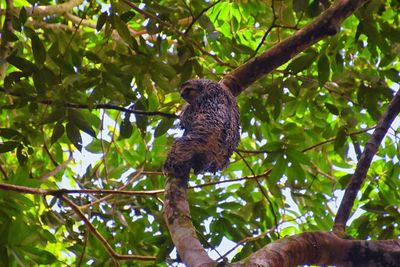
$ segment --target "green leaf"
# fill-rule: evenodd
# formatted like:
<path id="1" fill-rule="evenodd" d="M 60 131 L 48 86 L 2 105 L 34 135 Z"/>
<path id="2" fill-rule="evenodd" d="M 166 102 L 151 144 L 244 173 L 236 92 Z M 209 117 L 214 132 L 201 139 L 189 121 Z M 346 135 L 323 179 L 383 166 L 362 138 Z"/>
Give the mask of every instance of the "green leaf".
<path id="1" fill-rule="evenodd" d="M 123 139 L 129 138 L 132 135 L 133 129 L 132 123 L 130 121 L 130 116 L 128 115 L 127 114 L 122 122 L 121 121 L 120 128 L 120 138 Z"/>
<path id="2" fill-rule="evenodd" d="M 335 151 L 339 153 L 340 149 L 342 149 L 347 139 L 347 129 L 344 127 L 340 127 L 338 130 L 334 144 L 334 147 Z"/>
<path id="3" fill-rule="evenodd" d="M 81 130 L 93 137 L 96 138 L 96 133 L 89 124 L 80 112 L 77 111 L 72 109 L 69 109 L 68 112 L 68 118 L 69 122 L 70 122 L 76 126 Z"/>
<path id="4" fill-rule="evenodd" d="M 318 77 L 319 85 L 322 86 L 329 80 L 330 74 L 330 63 L 328 57 L 325 55 L 323 55 L 319 58 L 317 66 L 318 70 Z"/>
<path id="5" fill-rule="evenodd" d="M 44 250 L 31 246 L 23 246 L 22 245 L 21 250 L 23 250 L 25 256 L 29 257 L 32 260 L 38 264 L 42 265 L 48 265 L 56 262 L 58 260 L 57 259 L 53 254 L 48 251 Z"/>
<path id="6" fill-rule="evenodd" d="M 56 123 L 53 129 L 53 132 L 51 138 L 51 144 L 53 144 L 63 135 L 65 130 L 64 127 L 63 123 L 61 121 L 57 123 Z"/>
<path id="7" fill-rule="evenodd" d="M 287 161 L 285 158 L 281 157 L 279 157 L 274 166 L 270 174 L 269 175 L 267 180 L 269 184 L 276 184 L 283 175 L 285 172 L 287 165 Z"/>
<path id="8" fill-rule="evenodd" d="M 21 142 L 13 141 L 7 141 L 3 143 L 0 143 L 0 153 L 3 153 L 11 151 L 15 149 L 20 143 Z"/>
<path id="9" fill-rule="evenodd" d="M 305 165 L 312 166 L 312 164 L 309 158 L 306 154 L 299 151 L 293 148 L 287 148 L 286 152 L 287 158 L 288 156 L 289 161 L 299 163 Z"/>
<path id="10" fill-rule="evenodd" d="M 24 137 L 21 133 L 16 130 L 9 128 L 0 128 L 0 136 L 1 136 L 8 139 L 20 140 L 24 138 Z"/>
<path id="11" fill-rule="evenodd" d="M 290 63 L 286 69 L 287 70 L 292 72 L 295 74 L 306 69 L 310 67 L 315 60 L 317 56 L 317 54 L 313 52 L 309 52 L 309 53 L 304 54 L 296 58 Z"/>
<path id="12" fill-rule="evenodd" d="M 12 23 L 12 28 L 16 31 L 21 32 L 22 25 L 18 17 L 14 16 L 13 16 L 11 21 Z"/>
<path id="13" fill-rule="evenodd" d="M 150 72 L 152 80 L 163 90 L 167 92 L 171 91 L 171 81 L 165 77 L 165 76 L 158 72 L 154 69 L 151 69 Z"/>
<path id="14" fill-rule="evenodd" d="M 40 123 L 41 124 L 47 124 L 57 122 L 61 120 L 65 117 L 65 108 L 62 106 L 55 106 L 52 112 L 41 120 Z"/>
<path id="15" fill-rule="evenodd" d="M 331 113 L 335 115 L 339 115 L 339 112 L 338 108 L 334 105 L 327 102 L 326 104 L 325 102 L 325 106 L 330 112 Z"/>
<path id="16" fill-rule="evenodd" d="M 108 19 L 108 14 L 105 12 L 103 12 L 103 14 L 102 12 L 98 18 L 96 26 L 96 30 L 99 31 L 101 30 Z"/>
<path id="17" fill-rule="evenodd" d="M 16 67 L 22 71 L 29 74 L 34 73 L 36 70 L 37 72 L 37 67 L 31 62 L 23 58 L 18 57 L 14 55 L 7 57 L 7 61 L 12 65 Z"/>
<path id="18" fill-rule="evenodd" d="M 308 4 L 308 0 L 292 0 L 293 10 L 298 13 L 305 12 L 307 10 Z"/>
<path id="19" fill-rule="evenodd" d="M 286 175 L 288 179 L 292 186 L 296 186 L 296 183 L 294 182 L 303 182 L 305 178 L 305 173 L 301 165 L 294 161 L 292 163 L 291 161 L 291 166 L 288 167 L 286 173 Z"/>
<path id="20" fill-rule="evenodd" d="M 46 59 L 46 51 L 44 46 L 42 42 L 38 36 L 36 35 L 35 35 L 31 37 L 32 48 L 33 54 L 35 61 L 36 65 L 40 67 L 42 66 Z"/>
<path id="21" fill-rule="evenodd" d="M 91 143 L 90 143 L 86 146 L 85 147 L 86 150 L 92 153 L 96 154 L 103 153 L 102 144 L 103 143 L 104 148 L 108 148 L 110 145 L 110 143 L 108 141 L 96 139 L 93 139 Z"/>
<path id="22" fill-rule="evenodd" d="M 113 19 L 115 28 L 122 39 L 129 45 L 131 45 L 133 41 L 132 39 L 133 39 L 127 26 L 125 22 L 118 16 L 115 16 L 114 14 Z"/>
<path id="23" fill-rule="evenodd" d="M 153 61 L 151 65 L 152 65 L 152 69 L 156 71 L 157 72 L 162 74 L 168 78 L 174 78 L 176 75 L 175 69 L 170 65 L 162 62 L 157 61 Z"/>
<path id="24" fill-rule="evenodd" d="M 82 150 L 82 138 L 79 131 L 78 127 L 74 124 L 70 122 L 69 121 L 66 125 L 66 131 L 68 139 L 69 139 L 76 148 L 80 151 Z"/>
<path id="25" fill-rule="evenodd" d="M 2 32 L 2 36 L 4 39 L 5 40 L 9 42 L 15 42 L 19 40 L 19 38 L 13 33 L 7 30 L 5 30 Z"/>
<path id="26" fill-rule="evenodd" d="M 134 11 L 130 10 L 120 15 L 121 20 L 125 22 L 126 23 L 132 19 L 136 14 Z"/>
<path id="27" fill-rule="evenodd" d="M 339 178 L 339 184 L 340 184 L 342 189 L 345 189 L 350 181 L 352 177 L 352 174 L 347 174 Z"/>
<path id="28" fill-rule="evenodd" d="M 28 154 L 23 145 L 21 143 L 17 148 L 17 153 L 16 153 L 19 164 L 22 166 L 26 164 L 28 160 Z"/>
<path id="29" fill-rule="evenodd" d="M 169 119 L 165 118 L 167 119 L 162 119 L 160 123 L 157 126 L 154 132 L 154 136 L 155 138 L 160 136 L 164 134 L 170 129 L 174 122 L 174 119 Z"/>
<path id="30" fill-rule="evenodd" d="M 26 7 L 21 7 L 19 14 L 19 19 L 22 24 L 25 24 L 27 20 L 28 16 L 27 17 L 27 12 L 25 8 Z"/>

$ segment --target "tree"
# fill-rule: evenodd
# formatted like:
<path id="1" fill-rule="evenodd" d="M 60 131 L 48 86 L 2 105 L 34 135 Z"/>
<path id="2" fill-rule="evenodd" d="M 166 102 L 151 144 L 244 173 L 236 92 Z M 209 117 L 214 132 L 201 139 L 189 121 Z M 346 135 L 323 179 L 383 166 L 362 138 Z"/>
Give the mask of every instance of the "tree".
<path id="1" fill-rule="evenodd" d="M 117 3 L 74 0 L 56 4 L 7 0 L 1 10 L 2 26 L 0 49 L 0 180 L 0 236 L 0 261 L 2 266 L 33 265 L 161 266 L 178 264 L 181 260 L 189 266 L 214 266 L 219 262 L 234 266 L 257 264 L 264 266 L 293 266 L 301 264 L 330 264 L 352 266 L 397 266 L 400 261 L 399 220 L 399 124 L 391 124 L 400 111 L 399 78 L 399 3 L 395 1 L 285 1 L 158 1 L 136 1 L 122 0 Z M 179 186 L 175 178 L 163 176 L 161 167 L 174 138 L 178 135 L 177 118 L 183 103 L 177 90 L 181 82 L 196 76 L 219 81 L 236 95 L 241 113 L 241 142 L 228 167 L 220 173 L 192 176 L 188 188 Z M 228 240 L 234 242 L 229 251 L 213 260 L 206 254 L 231 244 Z M 179 255 L 171 251 L 176 247 Z"/>

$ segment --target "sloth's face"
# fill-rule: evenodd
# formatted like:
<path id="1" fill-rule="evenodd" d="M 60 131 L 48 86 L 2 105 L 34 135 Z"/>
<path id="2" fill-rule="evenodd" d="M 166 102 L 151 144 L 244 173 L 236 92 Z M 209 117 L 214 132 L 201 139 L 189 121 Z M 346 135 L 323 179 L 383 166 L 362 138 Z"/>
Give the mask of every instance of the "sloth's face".
<path id="1" fill-rule="evenodd" d="M 184 82 L 181 87 L 181 97 L 186 100 L 189 104 L 193 104 L 198 96 L 199 96 L 203 89 L 203 85 L 200 80 L 191 80 Z"/>

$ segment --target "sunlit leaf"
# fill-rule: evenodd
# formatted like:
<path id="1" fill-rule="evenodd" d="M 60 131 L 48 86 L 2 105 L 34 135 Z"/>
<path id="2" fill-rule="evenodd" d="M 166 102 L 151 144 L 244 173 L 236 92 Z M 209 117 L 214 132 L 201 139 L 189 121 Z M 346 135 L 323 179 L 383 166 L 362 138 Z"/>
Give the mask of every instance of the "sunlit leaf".
<path id="1" fill-rule="evenodd" d="M 155 129 L 154 133 L 154 137 L 158 137 L 166 133 L 168 129 L 170 129 L 173 124 L 174 120 L 175 119 L 163 119 L 158 125 Z"/>

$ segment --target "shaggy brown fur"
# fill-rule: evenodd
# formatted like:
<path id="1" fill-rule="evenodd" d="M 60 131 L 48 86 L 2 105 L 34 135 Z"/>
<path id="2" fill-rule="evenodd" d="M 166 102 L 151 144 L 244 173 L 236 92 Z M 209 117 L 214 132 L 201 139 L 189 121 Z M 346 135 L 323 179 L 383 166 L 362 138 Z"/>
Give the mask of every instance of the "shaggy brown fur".
<path id="1" fill-rule="evenodd" d="M 239 113 L 237 105 L 234 97 L 229 91 L 222 88 L 218 83 L 208 80 L 200 79 L 198 80 L 190 80 L 182 84 L 181 89 L 181 96 L 189 103 L 185 106 L 180 118 L 181 126 L 184 130 L 183 136 L 175 141 L 169 153 L 164 166 L 164 172 L 168 175 L 188 181 L 190 169 L 193 169 L 195 174 L 207 172 L 215 172 L 224 168 L 228 165 L 230 156 L 236 148 L 240 138 Z"/>

